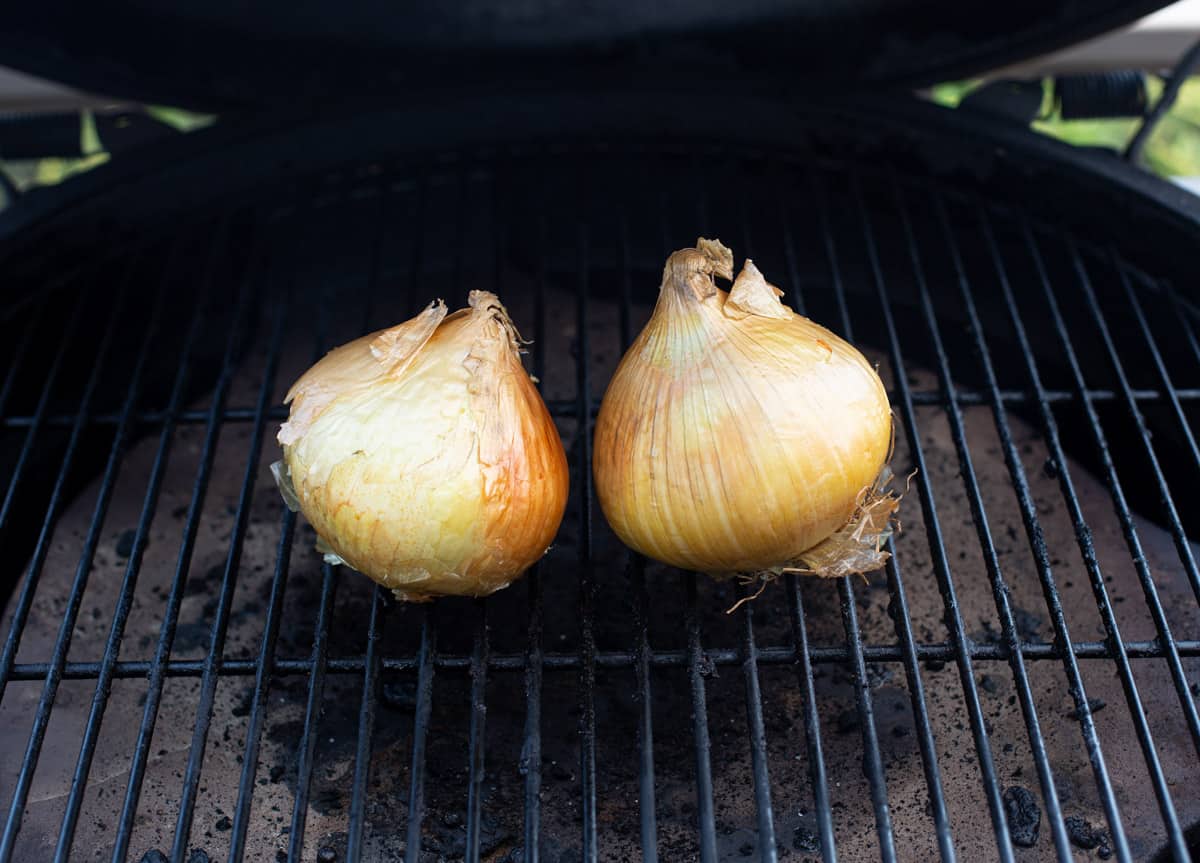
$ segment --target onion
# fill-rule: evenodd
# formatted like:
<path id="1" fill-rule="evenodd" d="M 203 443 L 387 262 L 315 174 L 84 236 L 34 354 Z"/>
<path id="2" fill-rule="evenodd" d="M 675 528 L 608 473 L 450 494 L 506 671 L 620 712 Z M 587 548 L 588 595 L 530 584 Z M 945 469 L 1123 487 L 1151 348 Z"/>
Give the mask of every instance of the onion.
<path id="1" fill-rule="evenodd" d="M 319 537 L 317 545 L 330 563 L 347 563 L 410 602 L 445 594 L 483 596 L 507 586 L 546 552 L 562 519 L 568 492 L 568 467 L 557 429 L 520 358 L 520 337 L 496 295 L 473 290 L 467 308 L 450 315 L 439 299 L 406 323 L 359 338 L 330 352 L 297 380 L 285 398 L 292 408 L 278 435 L 285 459 L 272 467 L 287 503 L 305 514 Z"/>
<path id="2" fill-rule="evenodd" d="M 667 261 L 657 304 L 647 325 L 623 357 L 603 399 L 595 429 L 593 474 L 600 505 L 610 525 L 624 543 L 644 555 L 674 566 L 719 575 L 738 573 L 765 576 L 793 571 L 833 577 L 878 569 L 888 557 L 883 548 L 899 498 L 886 489 L 893 422 L 886 394 L 877 372 L 852 345 L 780 303 L 781 294 L 748 259 L 728 294 L 716 286 L 714 276 L 733 278 L 733 256 L 719 241 L 699 239 L 696 248 L 677 250 Z"/>

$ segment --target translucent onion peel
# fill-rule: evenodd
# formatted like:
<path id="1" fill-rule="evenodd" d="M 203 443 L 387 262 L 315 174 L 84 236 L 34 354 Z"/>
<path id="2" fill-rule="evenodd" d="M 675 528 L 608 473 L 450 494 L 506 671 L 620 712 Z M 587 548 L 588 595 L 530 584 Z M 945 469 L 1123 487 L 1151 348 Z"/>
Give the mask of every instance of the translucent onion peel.
<path id="1" fill-rule="evenodd" d="M 409 602 L 446 594 L 483 596 L 507 586 L 546 552 L 562 519 L 568 492 L 568 467 L 557 429 L 520 358 L 520 337 L 496 295 L 473 290 L 467 308 L 448 315 L 445 304 L 436 300 L 412 320 L 358 339 L 333 350 L 298 379 L 285 398 L 292 408 L 277 437 L 285 457 L 272 468 L 288 506 L 302 511 L 318 534 L 317 547 L 330 563 L 348 563 Z"/>
<path id="2" fill-rule="evenodd" d="M 852 345 L 782 304 L 781 294 L 748 259 L 727 294 L 713 278 L 733 279 L 733 255 L 721 242 L 701 238 L 696 247 L 677 251 L 667 260 L 657 305 L 648 323 L 622 359 L 604 397 L 595 428 L 594 465 L 595 486 L 604 515 L 623 542 L 640 553 L 673 566 L 719 575 L 739 574 L 768 575 L 794 571 L 832 577 L 875 570 L 888 559 L 882 547 L 892 528 L 899 497 L 888 490 L 892 419 L 885 390 L 875 369 Z"/>

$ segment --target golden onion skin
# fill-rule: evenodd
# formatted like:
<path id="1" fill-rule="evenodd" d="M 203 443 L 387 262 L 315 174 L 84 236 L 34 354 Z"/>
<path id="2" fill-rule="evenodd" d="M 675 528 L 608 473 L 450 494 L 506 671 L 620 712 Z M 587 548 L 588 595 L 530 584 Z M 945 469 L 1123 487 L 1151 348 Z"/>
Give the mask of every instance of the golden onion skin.
<path id="1" fill-rule="evenodd" d="M 287 396 L 293 410 L 279 437 L 298 504 L 323 542 L 348 564 L 409 601 L 440 595 L 484 596 L 508 585 L 547 552 L 561 521 L 568 494 L 568 467 L 557 429 L 533 383 L 520 362 L 517 334 L 495 295 L 478 291 L 471 293 L 471 307 L 448 316 L 439 300 L 410 322 L 357 339 L 332 351 L 297 381 Z"/>
<path id="2" fill-rule="evenodd" d="M 780 570 L 845 525 L 884 467 L 891 443 L 892 419 L 886 393 L 878 374 L 858 350 L 833 333 L 788 309 L 749 260 L 728 294 L 715 286 L 714 275 L 732 278 L 732 253 L 718 242 L 699 240 L 697 248 L 678 251 L 667 261 L 660 295 L 651 319 L 622 359 L 604 397 L 595 427 L 593 468 L 598 499 L 608 522 L 626 546 L 672 566 L 715 574 Z"/>

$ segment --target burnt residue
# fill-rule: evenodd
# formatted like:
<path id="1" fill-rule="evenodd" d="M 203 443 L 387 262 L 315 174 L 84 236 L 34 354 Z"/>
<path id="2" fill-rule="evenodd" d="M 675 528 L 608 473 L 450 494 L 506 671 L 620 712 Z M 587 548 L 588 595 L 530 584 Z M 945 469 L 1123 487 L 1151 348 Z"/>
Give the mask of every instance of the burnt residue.
<path id="1" fill-rule="evenodd" d="M 1108 705 L 1104 699 L 1097 697 L 1092 697 L 1087 700 L 1087 709 L 1089 713 L 1093 715 L 1104 709 Z M 1083 712 L 1081 708 L 1077 706 L 1065 712 L 1066 716 L 1071 719 L 1078 720 L 1082 718 Z"/>
<path id="2" fill-rule="evenodd" d="M 136 536 L 136 530 L 131 528 L 121 532 L 116 538 L 114 545 L 114 551 L 118 557 L 129 558 L 132 553 Z"/>
<path id="3" fill-rule="evenodd" d="M 1038 841 L 1041 818 L 1041 810 L 1034 795 L 1026 788 L 1019 786 L 1011 786 L 1005 789 L 1003 796 L 1006 817 L 1013 844 L 1024 847 L 1033 847 Z"/>
<path id="4" fill-rule="evenodd" d="M 1102 844 L 1107 844 L 1107 834 L 1101 829 L 1095 827 L 1083 817 L 1078 815 L 1070 815 L 1063 820 L 1071 843 L 1077 847 L 1086 850 L 1091 850 Z"/>

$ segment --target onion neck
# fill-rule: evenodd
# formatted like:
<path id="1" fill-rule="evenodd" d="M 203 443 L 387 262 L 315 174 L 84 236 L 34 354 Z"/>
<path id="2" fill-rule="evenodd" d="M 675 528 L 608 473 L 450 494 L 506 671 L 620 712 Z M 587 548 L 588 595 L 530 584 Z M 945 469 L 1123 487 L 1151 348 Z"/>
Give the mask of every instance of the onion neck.
<path id="1" fill-rule="evenodd" d="M 497 295 L 488 291 L 474 290 L 470 292 L 468 301 L 472 316 L 483 320 L 488 324 L 495 324 L 503 335 L 507 343 L 514 354 L 520 354 L 521 346 L 529 343 L 523 340 L 504 306 L 500 301 Z"/>
<path id="2" fill-rule="evenodd" d="M 733 253 L 718 240 L 699 238 L 696 247 L 677 250 L 667 260 L 660 289 L 660 301 L 665 301 L 668 306 L 689 306 L 707 301 L 718 294 L 715 275 L 731 281 L 733 277 Z"/>
<path id="3" fill-rule="evenodd" d="M 675 251 L 666 261 L 659 297 L 650 323 L 642 333 L 646 360 L 653 364 L 686 367 L 709 359 L 715 346 L 725 339 L 721 310 L 726 294 L 716 285 L 715 276 L 731 279 L 733 270 L 732 252 L 718 241 L 700 238 L 696 247 Z"/>

